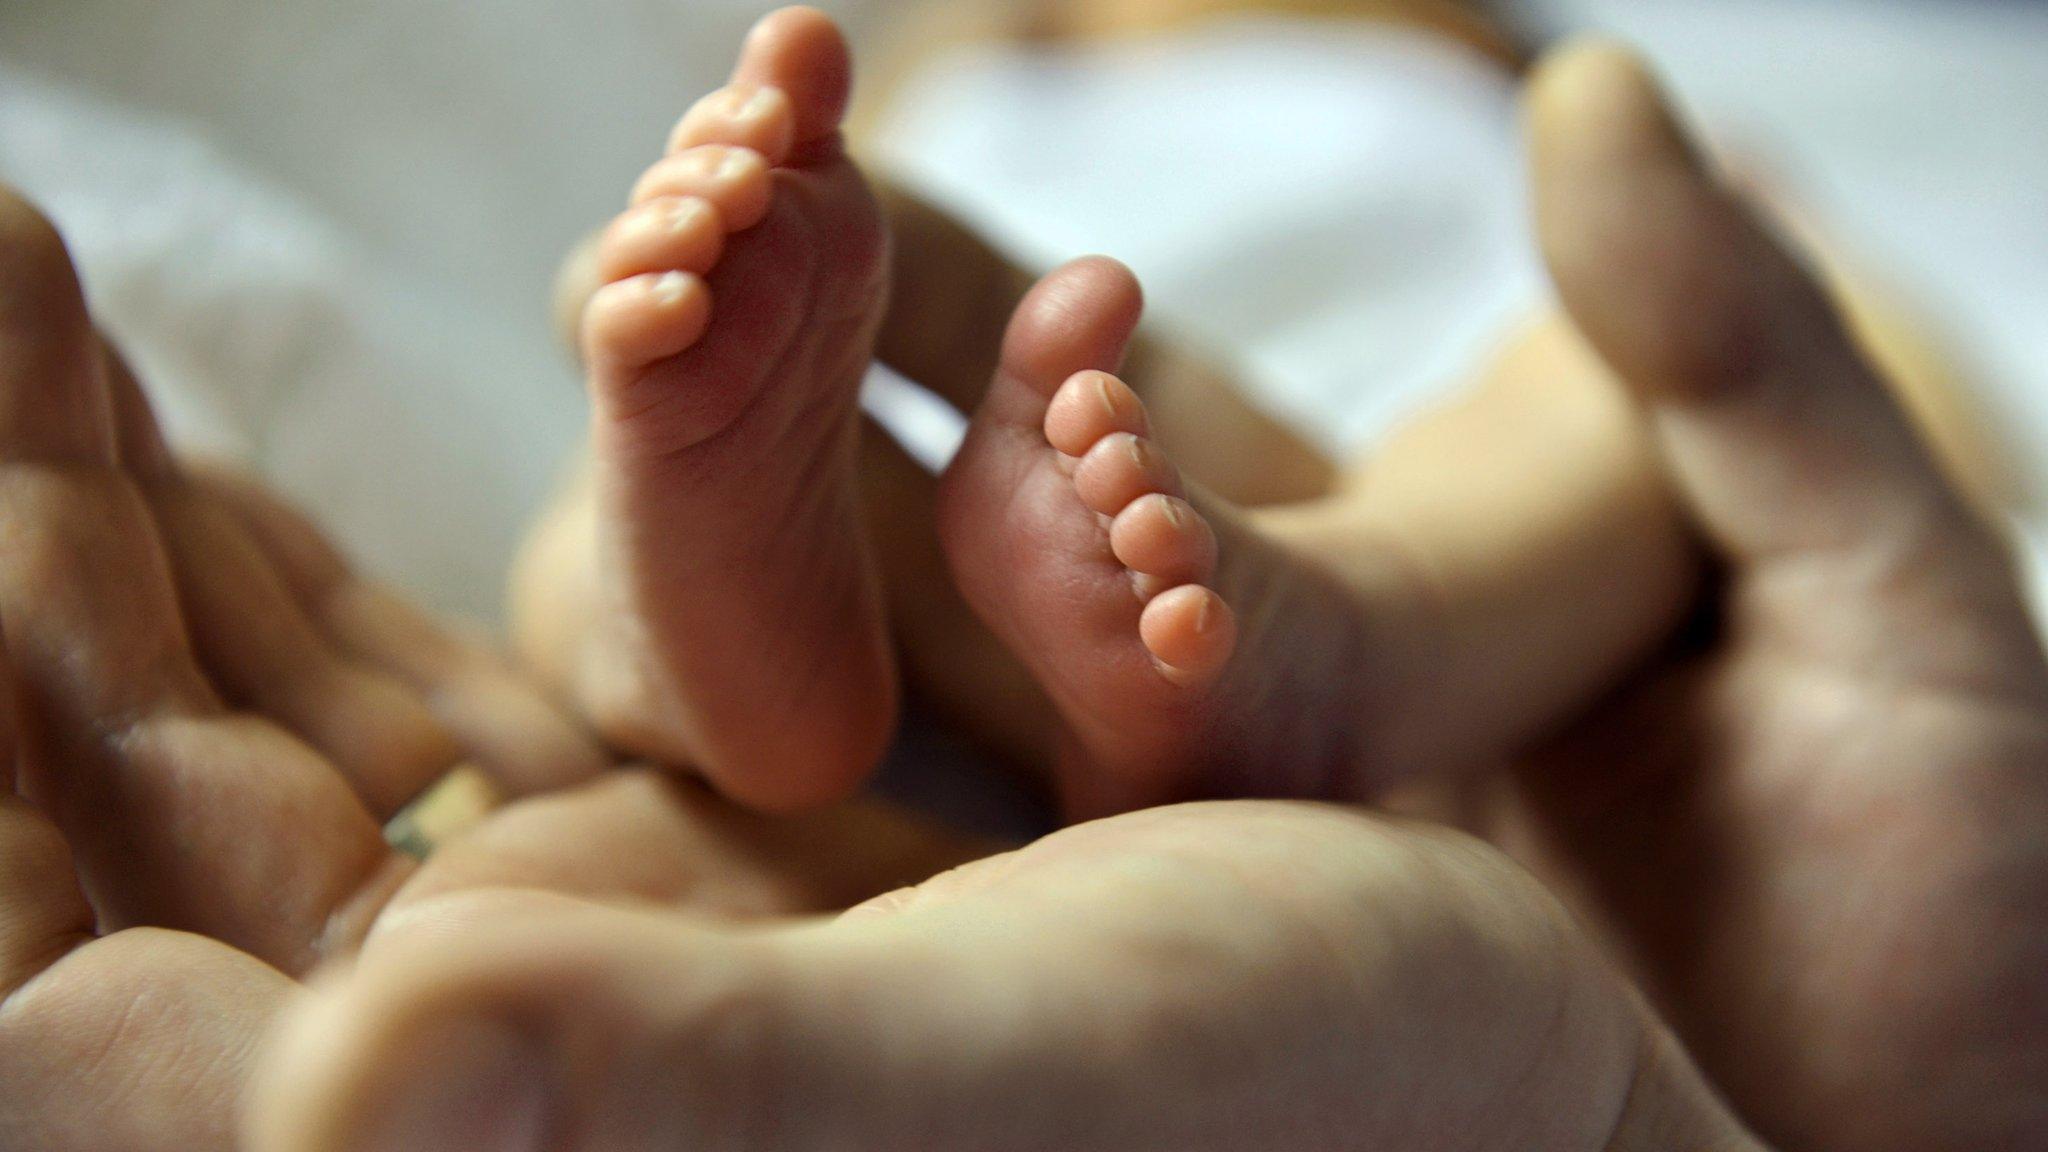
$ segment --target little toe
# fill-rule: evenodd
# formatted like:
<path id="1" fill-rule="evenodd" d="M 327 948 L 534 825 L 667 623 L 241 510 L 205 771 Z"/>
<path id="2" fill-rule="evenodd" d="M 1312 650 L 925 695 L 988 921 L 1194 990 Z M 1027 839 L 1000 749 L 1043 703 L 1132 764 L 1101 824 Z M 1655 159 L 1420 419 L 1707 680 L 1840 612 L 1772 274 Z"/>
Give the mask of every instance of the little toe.
<path id="1" fill-rule="evenodd" d="M 686 112 L 670 134 L 667 150 L 671 155 L 704 145 L 728 145 L 749 149 L 761 155 L 769 165 L 781 165 L 788 160 L 795 142 L 795 113 L 789 97 L 779 87 L 745 87 L 734 85 L 704 96 Z"/>
<path id="2" fill-rule="evenodd" d="M 1102 437 L 1077 464 L 1072 474 L 1076 490 L 1083 503 L 1098 514 L 1114 517 L 1138 499 L 1151 494 L 1184 495 L 1178 470 L 1153 442 L 1125 431 Z"/>
<path id="3" fill-rule="evenodd" d="M 703 337 L 711 318 L 711 297 L 704 280 L 688 272 L 673 271 L 638 275 L 606 285 L 592 297 L 584 316 L 584 348 L 595 380 L 637 374 L 642 368 L 686 351 Z"/>
<path id="4" fill-rule="evenodd" d="M 1114 518 L 1110 531 L 1111 548 L 1120 564 L 1167 587 L 1206 580 L 1214 573 L 1218 549 L 1214 531 L 1184 498 L 1152 493 L 1133 502 Z"/>
<path id="5" fill-rule="evenodd" d="M 1116 376 L 1097 370 L 1085 370 L 1072 376 L 1055 392 L 1045 415 L 1045 435 L 1054 448 L 1071 457 L 1083 457 L 1104 437 L 1120 432 L 1143 436 L 1148 430 L 1148 420 L 1142 400 Z"/>
<path id="6" fill-rule="evenodd" d="M 724 251 L 725 225 L 711 201 L 696 196 L 664 196 L 651 199 L 621 214 L 605 230 L 598 253 L 599 276 L 606 282 L 652 272 L 679 271 L 701 275 L 710 271 Z"/>
<path id="7" fill-rule="evenodd" d="M 661 197 L 697 197 L 713 204 L 729 232 L 740 232 L 753 227 L 766 217 L 774 193 L 767 159 L 751 149 L 711 143 L 668 156 L 652 165 L 633 187 L 630 202 L 636 206 Z"/>
<path id="8" fill-rule="evenodd" d="M 1184 685 L 1197 685 L 1214 679 L 1226 665 L 1236 645 L 1237 625 L 1233 611 L 1213 589 L 1189 583 L 1161 593 L 1147 605 L 1140 618 L 1139 629 L 1142 642 L 1168 678 Z"/>

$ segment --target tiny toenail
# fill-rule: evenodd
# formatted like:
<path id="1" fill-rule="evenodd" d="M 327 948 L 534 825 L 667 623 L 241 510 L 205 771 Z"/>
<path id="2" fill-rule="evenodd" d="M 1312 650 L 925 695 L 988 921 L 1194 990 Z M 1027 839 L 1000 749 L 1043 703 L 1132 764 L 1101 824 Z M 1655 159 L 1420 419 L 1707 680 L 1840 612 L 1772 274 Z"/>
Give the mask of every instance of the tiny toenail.
<path id="1" fill-rule="evenodd" d="M 1213 598 L 1204 595 L 1200 601 L 1193 627 L 1196 634 L 1206 634 L 1210 629 L 1213 623 L 1212 614 Z"/>
<path id="2" fill-rule="evenodd" d="M 1132 438 L 1127 445 L 1129 455 L 1135 466 L 1141 470 L 1149 470 L 1149 453 L 1145 442 L 1136 438 Z"/>
<path id="3" fill-rule="evenodd" d="M 651 293 L 655 300 L 664 305 L 672 305 L 680 302 L 686 291 L 688 280 L 684 274 L 678 271 L 670 271 L 660 276 L 651 287 Z"/>
<path id="4" fill-rule="evenodd" d="M 681 234 L 700 219 L 706 207 L 700 202 L 693 200 L 686 200 L 670 207 L 667 223 L 669 231 L 673 234 Z"/>
<path id="5" fill-rule="evenodd" d="M 1095 382 L 1098 395 L 1108 414 L 1115 418 L 1119 413 L 1119 409 L 1115 398 L 1109 386 L 1108 377 L 1098 375 Z"/>
<path id="6" fill-rule="evenodd" d="M 763 88 L 750 93 L 740 104 L 735 114 L 736 118 L 749 118 L 765 116 L 772 111 L 777 89 Z"/>
<path id="7" fill-rule="evenodd" d="M 1163 501 L 1164 514 L 1172 527 L 1178 530 L 1184 528 L 1184 519 L 1176 501 L 1169 498 Z"/>

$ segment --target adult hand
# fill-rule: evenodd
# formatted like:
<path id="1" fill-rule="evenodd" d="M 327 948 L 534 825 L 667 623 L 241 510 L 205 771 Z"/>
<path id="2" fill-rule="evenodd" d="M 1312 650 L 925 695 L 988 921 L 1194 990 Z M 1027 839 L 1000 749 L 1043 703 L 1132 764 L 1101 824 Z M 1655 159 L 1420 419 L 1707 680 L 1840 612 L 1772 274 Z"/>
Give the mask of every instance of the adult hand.
<path id="1" fill-rule="evenodd" d="M 319 536 L 249 485 L 186 478 L 163 449 L 142 394 L 100 347 L 60 239 L 24 202 L 0 194 L 0 612 L 18 674 L 0 686 L 0 762 L 10 786 L 0 797 L 0 1147 L 56 1152 L 227 1151 L 258 1040 L 310 967 L 353 950 L 368 935 L 453 890 L 495 886 L 508 913 L 553 899 L 541 890 L 684 905 L 740 917 L 838 908 L 963 860 L 973 851 L 886 812 L 850 808 L 787 826 L 737 814 L 695 789 L 643 773 L 617 773 L 511 806 L 419 868 L 386 847 L 377 822 L 467 756 L 492 766 L 513 790 L 588 778 L 604 764 L 596 746 L 502 667 L 349 575 Z"/>
<path id="2" fill-rule="evenodd" d="M 1957 498 L 1807 272 L 1705 168 L 1637 61 L 1612 48 L 1567 50 L 1533 81 L 1532 110 L 1540 230 L 1566 306 L 1581 330 L 1647 407 L 1673 485 L 1722 570 L 1709 598 L 1712 632 L 1649 670 L 1534 760 L 1526 774 L 1529 853 L 1575 883 L 1616 929 L 1706 1069 L 1763 1136 L 1789 1149 L 2036 1149 L 2048 1143 L 2048 671 L 2006 549 Z"/>
<path id="3" fill-rule="evenodd" d="M 1755 1148 L 1707 1092 L 1667 1036 L 1545 892 L 1493 851 L 1461 835 L 1329 807 L 1249 801 L 1158 809 L 1075 827 L 828 920 L 732 931 L 673 914 L 563 904 L 519 917 L 474 896 L 437 902 L 430 933 L 393 932 L 295 1011 L 260 1083 L 248 1136 L 256 1152 L 693 1148 L 1238 1152 L 1439 1147 L 1674 1150 Z"/>

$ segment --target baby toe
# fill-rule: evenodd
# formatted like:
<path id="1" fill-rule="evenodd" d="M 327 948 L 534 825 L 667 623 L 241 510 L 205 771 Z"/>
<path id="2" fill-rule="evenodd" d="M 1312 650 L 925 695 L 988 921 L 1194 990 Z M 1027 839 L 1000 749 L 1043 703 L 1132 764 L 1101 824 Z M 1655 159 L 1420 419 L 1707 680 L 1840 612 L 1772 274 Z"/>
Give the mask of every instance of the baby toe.
<path id="1" fill-rule="evenodd" d="M 758 224 L 768 214 L 773 190 L 769 167 L 763 155 L 748 148 L 714 144 L 692 148 L 658 161 L 645 172 L 632 191 L 631 202 L 636 206 L 661 197 L 697 197 L 712 203 L 729 232 L 739 232 Z"/>
<path id="2" fill-rule="evenodd" d="M 638 275 L 603 286 L 591 299 L 584 316 L 584 340 L 586 357 L 594 369 L 611 372 L 632 371 L 683 352 L 701 339 L 709 324 L 711 308 L 710 292 L 702 279 L 687 272 L 673 271 Z"/>
<path id="3" fill-rule="evenodd" d="M 1140 617 L 1139 629 L 1142 642 L 1161 667 L 1162 673 L 1180 684 L 1198 684 L 1212 679 L 1222 671 L 1234 650 L 1238 631 L 1233 611 L 1213 589 L 1191 584 L 1175 587 L 1153 598 Z"/>
<path id="4" fill-rule="evenodd" d="M 1183 495 L 1180 474 L 1154 442 L 1124 431 L 1100 438 L 1075 467 L 1072 480 L 1083 503 L 1099 514 L 1114 517 L 1135 501 L 1150 494 Z"/>
<path id="5" fill-rule="evenodd" d="M 795 143 L 795 112 L 789 96 L 776 87 L 732 87 L 717 90 L 701 99 L 686 112 L 669 136 L 667 152 L 674 154 L 705 145 L 728 145 L 749 149 L 761 155 L 770 166 L 786 163 Z"/>
<path id="6" fill-rule="evenodd" d="M 1149 427 L 1143 403 L 1125 383 L 1109 373 L 1090 370 L 1075 374 L 1062 384 L 1049 403 L 1044 422 L 1044 434 L 1055 449 L 1070 457 L 1082 457 L 1102 439 L 1118 431 L 1143 436 Z"/>
<path id="7" fill-rule="evenodd" d="M 642 203 L 617 217 L 603 234 L 598 257 L 601 278 L 608 282 L 652 272 L 680 271 L 702 275 L 712 269 L 722 253 L 726 229 L 715 206 L 707 199 L 691 196 L 660 196 Z"/>
<path id="8" fill-rule="evenodd" d="M 795 135 L 799 146 L 828 138 L 836 131 L 849 103 L 853 76 L 852 52 L 842 32 L 828 15 L 813 8 L 789 7 L 773 12 L 757 23 L 745 41 L 731 79 L 734 87 L 773 86 L 787 93 L 794 111 Z"/>
<path id="9" fill-rule="evenodd" d="M 1213 573 L 1217 556 L 1217 540 L 1211 527 L 1184 498 L 1154 493 L 1133 501 L 1114 518 L 1110 531 L 1111 548 L 1118 561 L 1135 573 L 1167 586 L 1205 581 Z"/>

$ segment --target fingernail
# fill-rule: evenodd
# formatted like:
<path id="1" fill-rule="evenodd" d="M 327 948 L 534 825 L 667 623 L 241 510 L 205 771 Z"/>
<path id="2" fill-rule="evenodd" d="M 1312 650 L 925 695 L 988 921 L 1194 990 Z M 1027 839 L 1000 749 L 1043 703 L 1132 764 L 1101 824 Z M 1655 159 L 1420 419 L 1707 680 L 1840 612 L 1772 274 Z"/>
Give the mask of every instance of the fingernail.
<path id="1" fill-rule="evenodd" d="M 511 1029 L 495 1023 L 461 1022 L 408 1047 L 411 1076 L 399 1085 L 362 1152 L 541 1152 L 547 1145 L 554 1103 L 552 1086 L 540 1052 Z"/>

